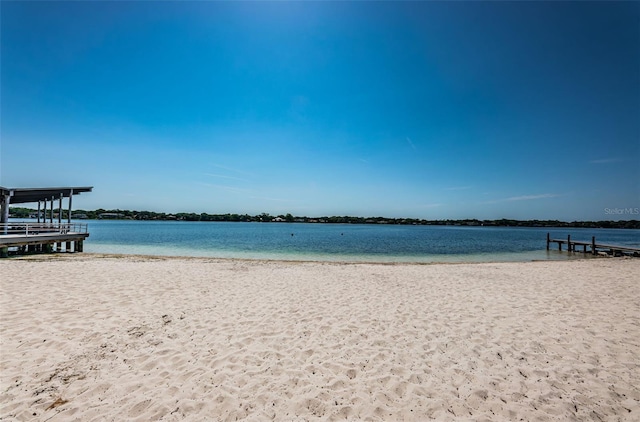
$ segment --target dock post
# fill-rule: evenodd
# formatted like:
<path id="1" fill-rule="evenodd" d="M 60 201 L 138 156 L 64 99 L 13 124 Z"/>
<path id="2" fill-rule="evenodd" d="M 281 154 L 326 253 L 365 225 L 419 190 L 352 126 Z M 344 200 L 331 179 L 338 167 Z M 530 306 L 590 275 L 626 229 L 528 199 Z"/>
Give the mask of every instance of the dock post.
<path id="1" fill-rule="evenodd" d="M 71 223 L 72 207 L 72 198 L 74 193 L 72 188 L 69 194 L 68 206 L 68 210 L 67 223 L 69 224 Z"/>
<path id="2" fill-rule="evenodd" d="M 571 242 L 571 237 L 569 234 L 567 239 L 568 247 L 568 252 L 571 252 L 572 251 Z"/>
<path id="3" fill-rule="evenodd" d="M 550 234 L 548 231 L 546 239 L 546 250 L 549 251 L 550 239 Z"/>
<path id="4" fill-rule="evenodd" d="M 63 197 L 63 193 L 61 193 L 59 198 L 58 215 L 58 224 L 60 227 L 62 220 L 62 207 Z"/>
<path id="5" fill-rule="evenodd" d="M 72 244 L 72 242 L 68 241 L 67 240 L 65 247 L 65 252 L 71 252 Z"/>
<path id="6" fill-rule="evenodd" d="M 1 202 L 0 211 L 0 223 L 8 223 L 10 212 L 9 208 L 11 197 L 13 194 L 12 190 L 9 193 L 1 195 L 0 204 Z M 9 226 L 5 224 L 1 234 L 8 234 L 8 230 Z"/>
<path id="7" fill-rule="evenodd" d="M 592 236 L 591 249 L 592 255 L 596 255 L 596 249 L 595 236 Z"/>

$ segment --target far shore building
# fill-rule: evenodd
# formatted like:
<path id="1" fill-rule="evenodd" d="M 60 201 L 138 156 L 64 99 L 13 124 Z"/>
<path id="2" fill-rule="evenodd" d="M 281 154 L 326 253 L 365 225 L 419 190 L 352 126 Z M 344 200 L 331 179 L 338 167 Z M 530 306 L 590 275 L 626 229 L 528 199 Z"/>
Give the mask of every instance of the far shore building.
<path id="1" fill-rule="evenodd" d="M 106 212 L 104 213 L 100 213 L 98 216 L 99 219 L 120 219 L 124 217 L 124 214 L 120 213 L 112 213 Z"/>

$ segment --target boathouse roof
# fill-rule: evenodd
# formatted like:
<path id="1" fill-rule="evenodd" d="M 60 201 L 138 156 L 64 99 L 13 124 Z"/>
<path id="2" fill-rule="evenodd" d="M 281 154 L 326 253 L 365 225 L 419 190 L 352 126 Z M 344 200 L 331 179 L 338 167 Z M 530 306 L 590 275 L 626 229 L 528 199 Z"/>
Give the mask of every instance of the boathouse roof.
<path id="1" fill-rule="evenodd" d="M 91 192 L 94 187 L 61 187 L 39 188 L 8 188 L 0 186 L 0 194 L 3 198 L 6 195 L 10 195 L 10 203 L 13 204 L 28 203 L 49 200 L 52 198 L 58 199 L 61 195 L 65 198 L 85 192 Z"/>

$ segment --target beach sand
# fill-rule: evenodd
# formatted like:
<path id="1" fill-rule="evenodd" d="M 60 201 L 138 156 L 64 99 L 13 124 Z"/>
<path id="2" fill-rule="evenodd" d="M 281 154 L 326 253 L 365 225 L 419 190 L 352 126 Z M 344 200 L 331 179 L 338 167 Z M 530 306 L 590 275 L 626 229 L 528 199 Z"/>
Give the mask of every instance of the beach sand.
<path id="1" fill-rule="evenodd" d="M 597 259 L 557 262 L 407 265 L 279 262 L 182 258 L 124 257 L 75 254 L 1 260 L 0 341 L 0 419 L 4 421 L 113 421 L 358 420 L 387 421 L 460 420 L 533 421 L 640 420 L 640 259 Z"/>

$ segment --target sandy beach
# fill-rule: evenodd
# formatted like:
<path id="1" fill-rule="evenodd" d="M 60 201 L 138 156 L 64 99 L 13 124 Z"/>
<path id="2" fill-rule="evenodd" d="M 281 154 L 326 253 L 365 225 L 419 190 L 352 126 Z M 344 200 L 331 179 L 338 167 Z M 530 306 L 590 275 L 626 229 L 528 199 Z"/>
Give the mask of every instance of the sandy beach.
<path id="1" fill-rule="evenodd" d="M 1 260 L 0 337 L 0 420 L 7 421 L 117 421 L 353 420 L 390 421 L 456 420 L 595 421 L 640 420 L 640 259 L 597 259 L 555 262 L 412 265 L 281 262 L 179 258 L 125 257 L 76 254 Z"/>

